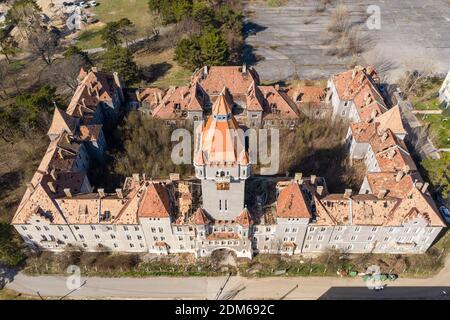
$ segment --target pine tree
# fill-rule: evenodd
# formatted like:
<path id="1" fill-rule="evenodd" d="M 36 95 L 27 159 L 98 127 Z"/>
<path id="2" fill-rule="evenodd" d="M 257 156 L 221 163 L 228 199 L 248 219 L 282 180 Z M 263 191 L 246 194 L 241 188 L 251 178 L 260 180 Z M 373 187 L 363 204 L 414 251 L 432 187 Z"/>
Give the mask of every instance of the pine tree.
<path id="1" fill-rule="evenodd" d="M 229 55 L 229 49 L 227 44 L 216 29 L 211 29 L 204 33 L 199 39 L 199 41 L 201 52 L 202 63 L 205 65 L 224 65 L 227 63 Z"/>
<path id="2" fill-rule="evenodd" d="M 116 46 L 108 49 L 104 54 L 102 59 L 103 65 L 103 70 L 110 72 L 118 72 L 121 78 L 128 84 L 129 84 L 137 80 L 139 72 L 136 64 L 133 59 L 133 56 L 130 50 L 120 47 Z"/>

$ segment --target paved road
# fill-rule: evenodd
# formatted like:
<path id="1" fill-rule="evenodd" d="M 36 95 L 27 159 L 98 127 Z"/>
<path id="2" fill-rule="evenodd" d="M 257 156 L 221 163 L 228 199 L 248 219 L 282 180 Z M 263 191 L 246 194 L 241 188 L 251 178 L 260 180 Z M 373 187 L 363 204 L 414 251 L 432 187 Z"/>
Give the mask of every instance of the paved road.
<path id="1" fill-rule="evenodd" d="M 448 71 L 450 51 L 450 6 L 447 0 L 418 0 L 398 1 L 376 0 L 342 0 L 338 2 L 346 5 L 351 13 L 351 20 L 356 23 L 364 21 L 369 6 L 377 6 L 380 10 L 380 29 L 369 30 L 365 23 L 359 24 L 364 45 L 364 51 L 362 56 L 367 63 L 376 65 L 378 71 L 390 81 L 394 81 L 408 69 L 432 69 L 436 72 L 443 73 Z M 246 38 L 246 44 L 253 47 L 254 54 L 266 58 L 255 65 L 263 80 L 281 80 L 291 78 L 296 74 L 302 79 L 327 78 L 332 74 L 347 69 L 347 64 L 351 61 L 350 57 L 340 58 L 326 54 L 327 46 L 323 41 L 333 8 L 328 8 L 323 11 L 316 11 L 318 0 L 291 0 L 286 4 L 274 9 L 254 1 L 247 1 L 246 10 L 249 21 L 254 24 L 253 32 Z"/>
<path id="2" fill-rule="evenodd" d="M 219 299 L 282 299 L 344 299 L 393 299 L 398 298 L 421 299 L 450 299 L 450 257 L 449 257 L 443 270 L 433 278 L 419 279 L 399 279 L 394 282 L 389 282 L 387 288 L 379 293 L 368 289 L 361 278 L 313 277 L 294 277 L 250 278 L 234 277 L 230 278 Z M 226 277 L 196 277 L 182 278 L 162 277 L 136 278 L 108 278 L 90 277 L 81 279 L 87 281 L 85 285 L 71 294 L 71 298 L 101 298 L 122 299 L 126 298 L 141 299 L 214 299 L 225 281 Z M 66 276 L 45 276 L 31 277 L 20 273 L 5 287 L 26 294 L 35 294 L 38 290 L 42 296 L 63 296 L 70 291 L 66 286 Z M 449 292 L 446 296 L 442 295 L 443 290 Z M 294 289 L 297 284 L 298 288 Z"/>

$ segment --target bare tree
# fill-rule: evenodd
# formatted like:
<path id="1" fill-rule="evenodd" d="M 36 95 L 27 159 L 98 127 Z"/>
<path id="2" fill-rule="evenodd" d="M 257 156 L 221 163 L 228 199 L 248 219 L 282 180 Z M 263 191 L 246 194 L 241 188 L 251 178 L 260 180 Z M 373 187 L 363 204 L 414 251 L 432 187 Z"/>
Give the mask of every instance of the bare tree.
<path id="1" fill-rule="evenodd" d="M 344 5 L 338 5 L 334 11 L 332 12 L 330 24 L 328 26 L 328 31 L 335 33 L 343 33 L 347 32 L 350 28 L 351 24 L 350 23 L 350 17 L 349 12 L 346 6 Z"/>
<path id="2" fill-rule="evenodd" d="M 67 86 L 73 93 L 77 87 L 78 83 L 77 78 L 80 68 L 85 66 L 85 60 L 81 56 L 77 55 L 73 55 L 62 59 L 58 59 L 44 69 L 41 75 L 41 81 L 52 84 L 56 86 L 63 84 Z"/>
<path id="3" fill-rule="evenodd" d="M 47 65 L 51 65 L 53 61 L 53 57 L 58 50 L 59 40 L 57 36 L 54 32 L 48 31 L 42 28 L 40 28 L 35 31 L 31 32 L 28 38 L 28 44 L 31 52 L 36 55 L 40 57 Z"/>

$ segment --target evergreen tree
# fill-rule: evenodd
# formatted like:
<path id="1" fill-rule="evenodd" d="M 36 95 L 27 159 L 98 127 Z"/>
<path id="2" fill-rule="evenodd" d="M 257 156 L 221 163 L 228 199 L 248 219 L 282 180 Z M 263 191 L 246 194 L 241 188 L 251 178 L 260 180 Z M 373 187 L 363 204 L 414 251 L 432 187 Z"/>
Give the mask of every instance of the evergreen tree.
<path id="1" fill-rule="evenodd" d="M 132 53 L 126 48 L 116 46 L 108 49 L 103 55 L 102 59 L 103 65 L 103 69 L 109 72 L 118 72 L 121 78 L 128 84 L 132 83 L 132 82 L 137 80 L 138 76 L 138 69 L 136 63 L 134 62 Z"/>
<path id="2" fill-rule="evenodd" d="M 175 51 L 175 60 L 179 62 L 183 66 L 191 70 L 193 70 L 202 65 L 201 56 L 200 46 L 199 44 L 198 37 L 194 37 L 191 39 L 182 39 L 177 45 Z"/>
<path id="3" fill-rule="evenodd" d="M 229 55 L 229 49 L 227 44 L 221 36 L 218 31 L 214 29 L 210 29 L 210 30 L 206 32 L 199 38 L 199 42 L 201 53 L 201 59 L 203 65 L 224 65 L 227 63 Z"/>

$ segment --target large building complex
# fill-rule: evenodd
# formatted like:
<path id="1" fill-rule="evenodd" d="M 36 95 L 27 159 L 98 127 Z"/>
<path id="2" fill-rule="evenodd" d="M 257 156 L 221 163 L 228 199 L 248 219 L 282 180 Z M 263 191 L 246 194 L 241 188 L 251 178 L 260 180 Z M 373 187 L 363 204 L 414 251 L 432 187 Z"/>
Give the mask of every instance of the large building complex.
<path id="1" fill-rule="evenodd" d="M 378 90 L 376 72 L 371 68 L 359 67 L 331 77 L 327 88 L 261 86 L 255 69 L 243 67 L 205 67 L 195 72 L 188 87 L 173 87 L 166 91 L 158 88 L 146 88 L 137 93 L 142 112 L 173 124 L 203 119 L 193 157 L 195 177 L 182 179 L 175 173 L 167 179 L 152 179 L 141 174 L 135 174 L 113 193 L 107 193 L 102 189 L 93 190 L 86 175 L 93 157 L 101 160 L 106 145 L 102 130 L 102 123 L 116 120 L 124 101 L 123 85 L 117 75 L 109 75 L 93 70 L 86 72 L 82 70 L 79 77 L 80 84 L 66 112 L 56 108 L 49 134 L 50 145 L 18 208 L 12 222 L 25 241 L 31 246 L 54 251 L 72 247 L 80 247 L 90 251 L 106 250 L 163 254 L 188 252 L 198 256 L 207 256 L 217 249 L 233 250 L 237 256 L 250 258 L 256 253 L 280 253 L 287 254 L 318 253 L 330 248 L 353 253 L 422 253 L 431 246 L 445 225 L 403 141 L 406 135 L 398 107 L 388 108 Z M 253 176 L 245 139 L 232 135 L 235 130 L 249 127 L 296 126 L 302 113 L 319 119 L 327 114 L 335 118 L 344 117 L 350 120 L 349 131 L 346 139 L 351 159 L 365 161 L 368 172 L 358 193 L 348 189 L 342 194 L 329 194 L 325 179 L 315 176 L 305 177 L 299 172 L 292 178 Z M 267 186 L 263 192 L 255 191 L 254 185 Z"/>

